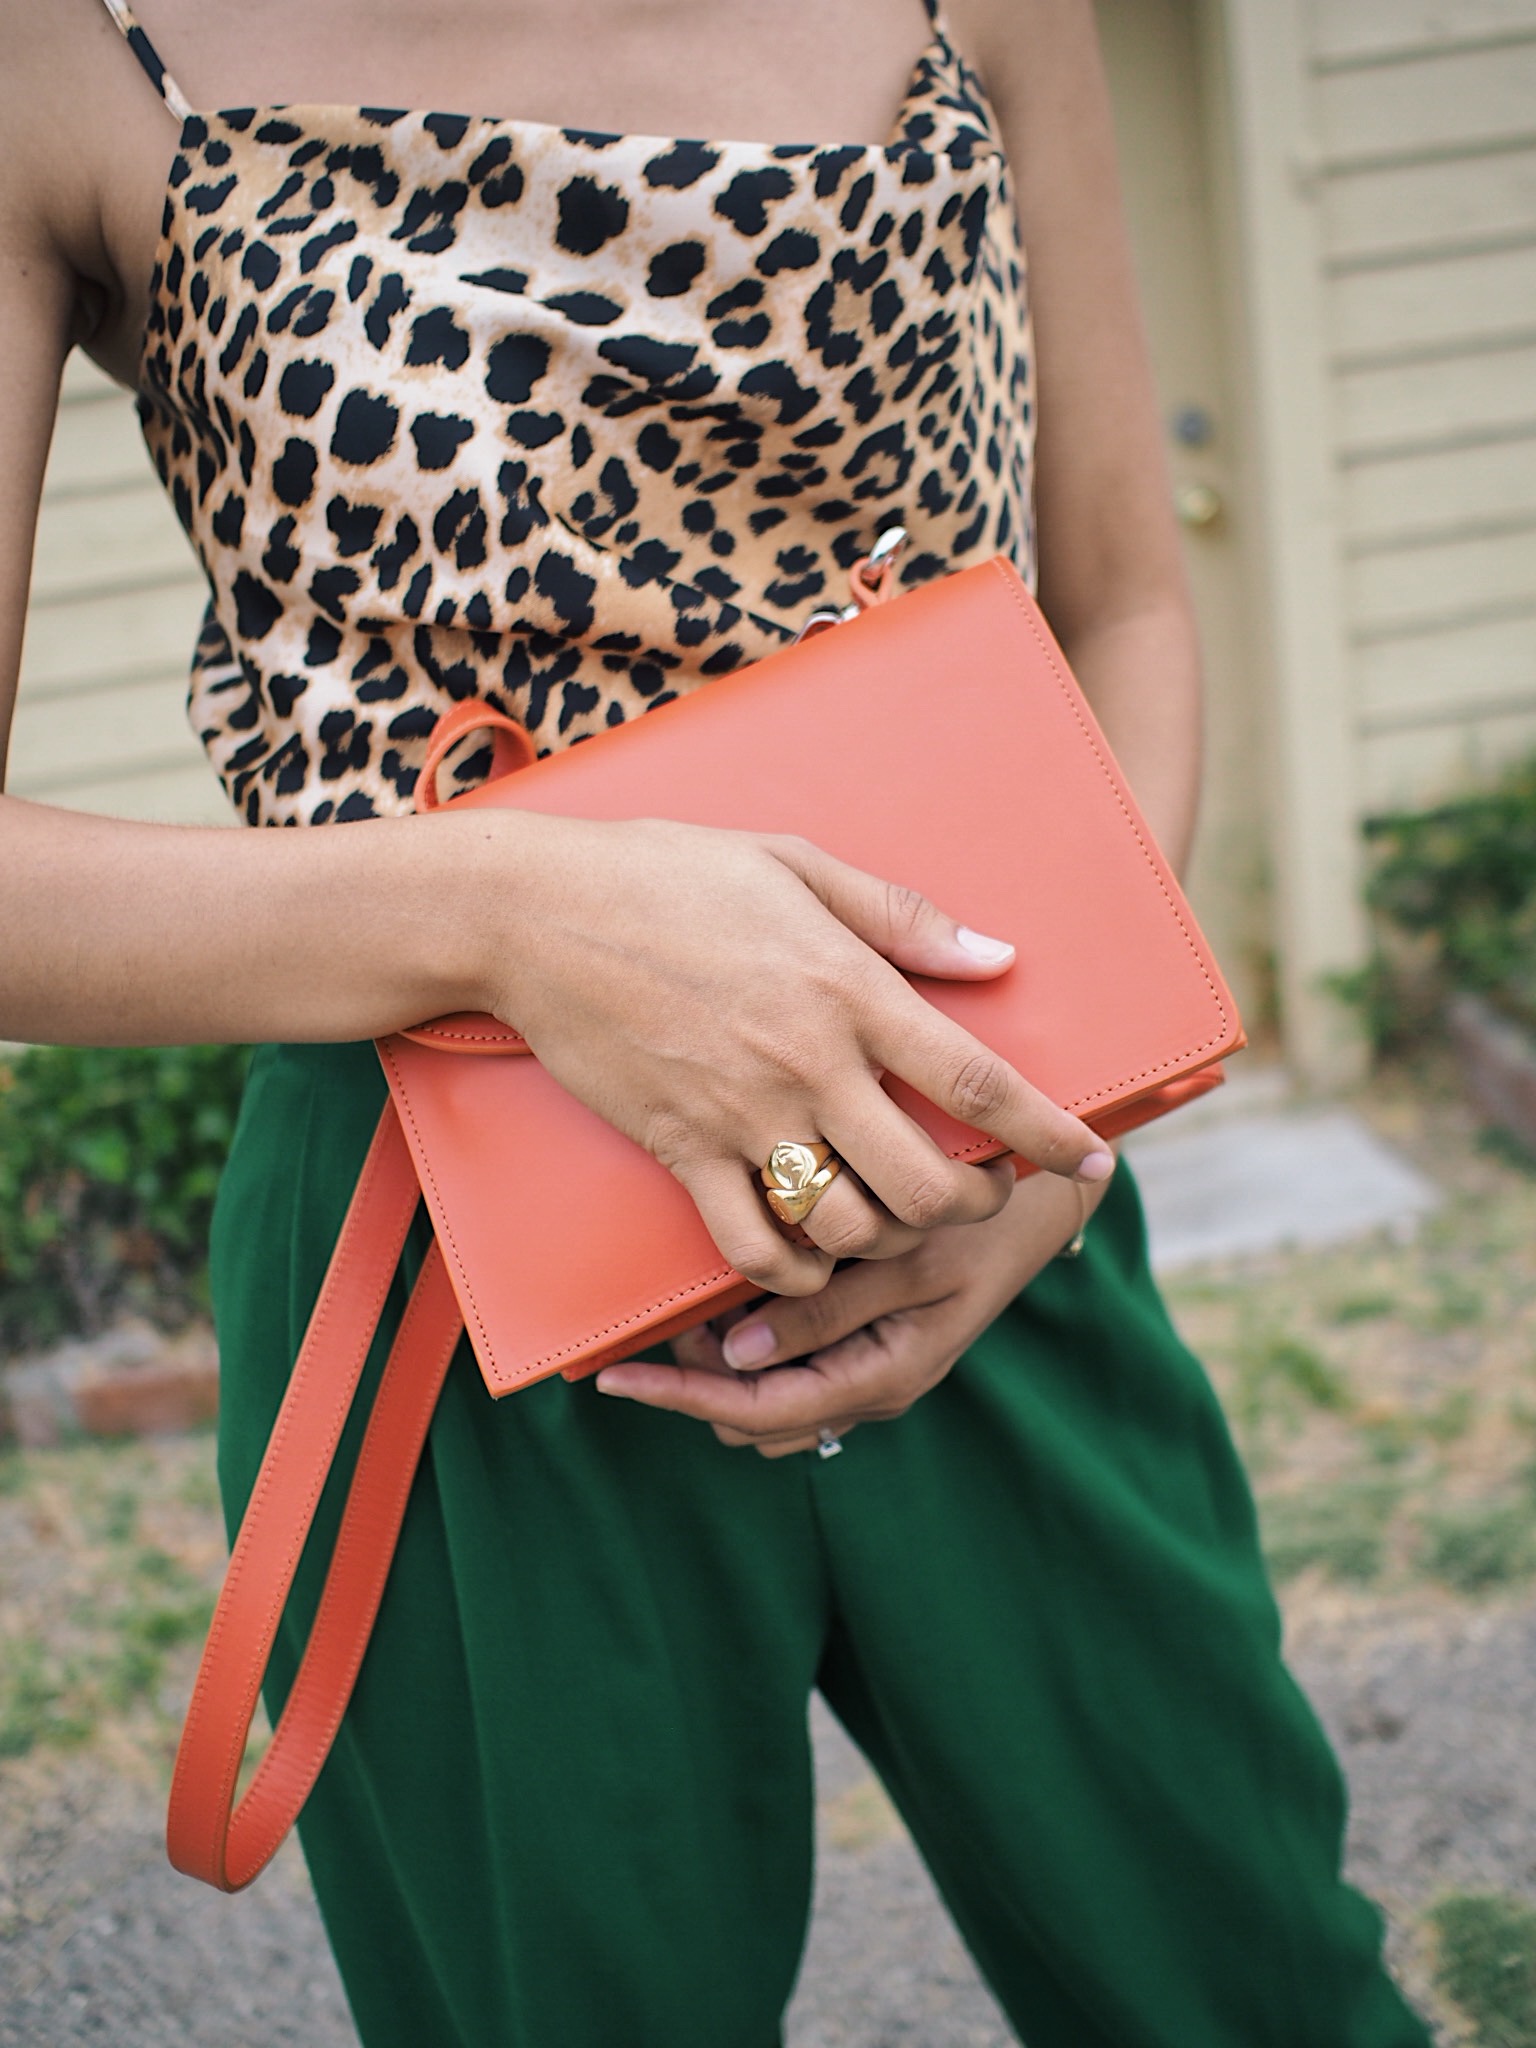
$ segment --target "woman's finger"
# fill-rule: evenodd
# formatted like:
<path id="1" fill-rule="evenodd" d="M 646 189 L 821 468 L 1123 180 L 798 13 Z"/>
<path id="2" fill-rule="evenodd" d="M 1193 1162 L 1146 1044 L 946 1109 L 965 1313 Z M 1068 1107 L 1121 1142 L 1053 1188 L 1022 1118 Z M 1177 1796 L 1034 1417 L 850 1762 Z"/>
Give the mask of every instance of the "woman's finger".
<path id="1" fill-rule="evenodd" d="M 827 1111 L 825 1136 L 842 1158 L 856 1160 L 859 1177 L 883 1209 L 919 1234 L 943 1225 L 985 1221 L 1006 1206 L 1015 1184 L 1014 1168 L 1008 1156 L 978 1166 L 950 1159 L 870 1075 L 839 1091 L 835 1109 Z M 839 1256 L 847 1255 L 825 1236 L 813 1230 L 816 1241 Z M 837 1185 L 835 1181 L 817 1208 L 823 1209 Z"/>
<path id="2" fill-rule="evenodd" d="M 794 1243 L 777 1224 L 764 1200 L 764 1190 L 743 1163 L 718 1158 L 676 1163 L 671 1169 L 693 1200 L 724 1261 L 744 1278 L 773 1293 L 796 1296 L 814 1292 L 824 1286 L 832 1270 L 832 1259 L 821 1248 Z"/>
<path id="3" fill-rule="evenodd" d="M 846 1167 L 834 1178 L 799 1227 L 814 1243 L 835 1259 L 886 1261 L 912 1250 L 924 1238 L 922 1229 L 891 1214 L 883 1204 L 872 1198 L 859 1176 Z"/>
<path id="4" fill-rule="evenodd" d="M 676 1365 L 720 1372 L 727 1370 L 722 1348 L 723 1328 L 718 1328 L 711 1322 L 706 1322 L 674 1335 L 668 1342 Z"/>
<path id="5" fill-rule="evenodd" d="M 872 1336 L 868 1344 L 847 1344 L 813 1363 L 752 1374 L 734 1374 L 637 1362 L 604 1368 L 595 1379 L 599 1393 L 619 1395 L 736 1431 L 756 1442 L 811 1435 L 840 1418 L 874 1419 L 903 1411 L 922 1389 L 906 1360 L 896 1361 Z"/>
<path id="6" fill-rule="evenodd" d="M 841 1268 L 816 1295 L 757 1303 L 742 1311 L 724 1336 L 719 1354 L 724 1364 L 735 1371 L 758 1371 L 796 1359 L 819 1360 L 819 1356 L 871 1324 L 899 1312 L 929 1305 L 941 1297 L 917 1273 L 911 1263 L 860 1262 Z"/>
<path id="7" fill-rule="evenodd" d="M 838 919 L 874 950 L 905 971 L 952 979 L 991 979 L 1012 965 L 1016 952 L 1010 941 L 975 932 L 934 905 L 923 894 L 843 863 L 808 840 L 776 837 L 768 842 L 775 854 L 805 882 Z"/>
<path id="8" fill-rule="evenodd" d="M 981 1132 L 1046 1171 L 1094 1184 L 1111 1177 L 1115 1161 L 1105 1142 L 1084 1123 L 1033 1087 L 1005 1060 L 936 1009 L 906 983 L 893 976 L 888 999 L 870 1017 L 866 1035 L 870 1054 L 886 1071 L 964 1125 Z"/>
<path id="9" fill-rule="evenodd" d="M 782 1439 L 761 1439 L 724 1425 L 713 1425 L 713 1434 L 727 1448 L 756 1449 L 764 1456 L 775 1458 L 820 1448 L 827 1435 L 840 1440 L 857 1426 L 857 1418 L 848 1418 L 821 1425 L 815 1433 L 802 1433 Z M 679 1334 L 670 1341 L 676 1364 L 698 1367 L 721 1374 L 727 1370 L 722 1353 L 720 1335 L 714 1323 L 706 1323 Z"/>
<path id="10" fill-rule="evenodd" d="M 1043 1169 L 1092 1181 L 1108 1178 L 1114 1164 L 1101 1139 L 1079 1120 L 1031 1087 L 1015 1070 L 894 976 L 885 985 L 889 1000 L 876 1005 L 869 1048 L 877 1061 L 962 1123 L 985 1132 Z M 770 840 L 773 852 L 797 873 L 837 918 L 876 952 L 905 972 L 965 980 L 992 979 L 1013 964 L 1014 948 L 1005 939 L 975 934 L 920 894 L 846 865 L 806 841 Z M 919 1011 L 925 1023 L 917 1035 L 913 1028 Z M 898 1202 L 892 1213 L 907 1215 Z"/>

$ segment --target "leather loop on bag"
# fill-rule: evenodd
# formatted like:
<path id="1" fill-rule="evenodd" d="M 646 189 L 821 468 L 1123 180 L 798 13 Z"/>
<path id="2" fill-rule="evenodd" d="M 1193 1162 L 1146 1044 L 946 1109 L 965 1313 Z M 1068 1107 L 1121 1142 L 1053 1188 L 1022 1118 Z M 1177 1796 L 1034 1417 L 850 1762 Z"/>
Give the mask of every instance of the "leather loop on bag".
<path id="1" fill-rule="evenodd" d="M 850 593 L 856 610 L 862 612 L 875 605 L 888 602 L 895 596 L 897 588 L 896 564 L 905 543 L 905 535 L 896 540 L 898 529 L 885 536 L 872 554 L 853 565 L 849 572 Z"/>
<path id="2" fill-rule="evenodd" d="M 476 699 L 458 705 L 438 719 L 416 784 L 415 805 L 419 812 L 438 811 L 444 803 L 439 787 L 439 773 L 448 754 L 469 735 L 483 731 L 490 735 L 492 759 L 489 779 L 498 779 L 532 763 L 538 757 L 535 744 L 524 726 Z"/>

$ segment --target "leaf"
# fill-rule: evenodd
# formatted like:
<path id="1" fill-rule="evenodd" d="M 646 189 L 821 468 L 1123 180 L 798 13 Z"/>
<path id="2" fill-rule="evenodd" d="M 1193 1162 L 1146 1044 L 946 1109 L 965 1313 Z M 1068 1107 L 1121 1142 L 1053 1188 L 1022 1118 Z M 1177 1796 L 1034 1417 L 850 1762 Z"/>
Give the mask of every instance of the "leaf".
<path id="1" fill-rule="evenodd" d="M 205 1248 L 213 1201 L 238 1111 L 248 1053 L 239 1047 L 32 1048 L 0 1063 L 0 1348 L 29 1348 L 95 1325 L 149 1287 L 173 1323 L 206 1297 Z"/>

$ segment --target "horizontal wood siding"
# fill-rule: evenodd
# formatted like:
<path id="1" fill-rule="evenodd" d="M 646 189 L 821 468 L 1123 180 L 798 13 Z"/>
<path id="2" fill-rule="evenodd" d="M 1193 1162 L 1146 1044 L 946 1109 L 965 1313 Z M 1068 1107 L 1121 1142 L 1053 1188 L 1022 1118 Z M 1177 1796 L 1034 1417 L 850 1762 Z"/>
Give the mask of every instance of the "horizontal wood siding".
<path id="1" fill-rule="evenodd" d="M 1476 40 L 1524 35 L 1532 23 L 1531 0 L 1313 0 L 1312 48 L 1318 63 L 1336 66 L 1397 60 L 1425 46 L 1463 45 Z"/>
<path id="2" fill-rule="evenodd" d="M 1362 809 L 1423 802 L 1492 773 L 1503 759 L 1536 743 L 1536 0 L 1312 0 L 1310 45 L 1315 131 L 1298 155 L 1319 202 L 1352 689 Z"/>
<path id="3" fill-rule="evenodd" d="M 77 355 L 67 369 L 44 488 L 7 785 L 14 793 L 76 808 L 171 821 L 232 822 L 232 815 L 185 718 L 186 674 L 207 588 L 144 452 L 131 399 Z"/>

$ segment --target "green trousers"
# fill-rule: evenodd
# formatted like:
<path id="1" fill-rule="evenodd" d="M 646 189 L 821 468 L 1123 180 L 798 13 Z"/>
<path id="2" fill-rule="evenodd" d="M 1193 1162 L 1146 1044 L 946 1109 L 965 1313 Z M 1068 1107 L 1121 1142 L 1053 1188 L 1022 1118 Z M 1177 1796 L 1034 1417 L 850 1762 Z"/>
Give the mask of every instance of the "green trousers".
<path id="1" fill-rule="evenodd" d="M 776 2048 L 804 1937 L 814 1848 L 807 1696 L 818 1686 L 889 1787 L 981 1968 L 1028 2048 L 1425 2048 L 1428 2038 L 1383 1973 L 1376 1913 L 1339 1879 L 1342 1781 L 1313 1716 L 1284 1669 L 1249 1496 L 1209 1383 L 1173 1332 L 1149 1275 L 1136 1190 L 1122 1170 L 1077 1262 L 1053 1264 L 906 1418 L 857 1430 L 841 1458 L 769 1460 L 721 1446 L 705 1426 L 554 1380 L 493 1404 L 465 1348 L 449 1372 L 355 1699 L 301 1828 L 321 1907 L 366 2048 Z M 215 1220 L 214 1277 L 223 1372 L 220 1471 L 231 1523 L 240 1515 L 384 1091 L 370 1046 L 260 1050 Z M 341 1489 L 333 1482 L 292 1603 L 269 1702 L 280 1705 L 316 1594 Z"/>

